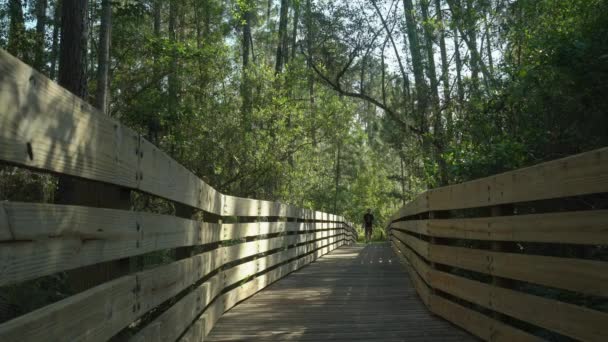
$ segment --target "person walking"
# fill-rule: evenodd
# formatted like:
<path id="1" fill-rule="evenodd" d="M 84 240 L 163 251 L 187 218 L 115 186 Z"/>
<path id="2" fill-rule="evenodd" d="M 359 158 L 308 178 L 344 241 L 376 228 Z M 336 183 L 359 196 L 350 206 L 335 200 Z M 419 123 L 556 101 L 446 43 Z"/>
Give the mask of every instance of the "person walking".
<path id="1" fill-rule="evenodd" d="M 363 217 L 365 233 L 366 243 L 369 243 L 371 240 L 373 224 L 374 217 L 371 212 L 371 209 L 368 209 L 366 214 Z"/>

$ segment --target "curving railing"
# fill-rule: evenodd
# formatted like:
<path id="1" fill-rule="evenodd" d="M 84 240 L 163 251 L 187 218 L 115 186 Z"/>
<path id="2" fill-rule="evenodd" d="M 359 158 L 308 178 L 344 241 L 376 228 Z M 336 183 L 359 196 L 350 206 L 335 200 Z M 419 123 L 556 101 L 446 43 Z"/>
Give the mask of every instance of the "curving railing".
<path id="1" fill-rule="evenodd" d="M 458 325 L 484 340 L 497 341 L 565 340 L 608 341 L 608 148 L 593 151 L 473 181 L 426 191 L 393 215 L 389 230 L 391 245 L 404 262 L 420 297 L 432 312 Z"/>
<path id="2" fill-rule="evenodd" d="M 269 284 L 336 248 L 356 240 L 356 231 L 343 217 L 275 202 L 235 197 L 218 192 L 134 131 L 113 120 L 4 51 L 0 50 L 0 161 L 11 165 L 54 174 L 69 180 L 76 180 L 77 195 L 71 195 L 69 205 L 0 201 L 0 287 L 13 286 L 62 273 L 82 284 L 75 294 L 0 324 L 0 341 L 104 341 L 110 339 L 145 341 L 201 340 L 224 312 Z M 131 210 L 130 195 L 133 191 L 163 199 L 175 207 L 175 215 L 163 215 Z M 174 256 L 170 260 L 152 265 L 141 264 L 145 257 L 159 252 Z"/>

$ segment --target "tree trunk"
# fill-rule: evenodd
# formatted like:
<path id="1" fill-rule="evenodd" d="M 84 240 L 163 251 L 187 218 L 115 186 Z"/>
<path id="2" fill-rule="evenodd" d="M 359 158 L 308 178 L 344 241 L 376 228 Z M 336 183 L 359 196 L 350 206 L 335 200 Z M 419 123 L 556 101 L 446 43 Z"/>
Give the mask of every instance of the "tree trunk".
<path id="1" fill-rule="evenodd" d="M 112 11 L 111 0 L 102 0 L 101 16 L 100 33 L 98 51 L 97 82 L 97 86 L 95 104 L 102 112 L 108 114 L 108 108 L 110 99 L 109 92 L 109 68 L 110 58 L 111 32 L 112 22 L 111 24 Z"/>
<path id="2" fill-rule="evenodd" d="M 88 0 L 73 0 L 62 3 L 62 29 L 59 68 L 59 84 L 81 98 L 86 98 L 87 93 L 86 82 L 87 11 Z M 62 204 L 81 205 L 97 207 L 123 209 L 130 209 L 130 193 L 128 189 L 60 175 L 58 187 L 58 202 Z M 77 291 L 81 291 L 128 273 L 130 268 L 130 262 L 127 258 L 119 260 L 80 268 L 67 272 L 70 285 Z"/>
<path id="3" fill-rule="evenodd" d="M 311 131 L 313 147 L 317 147 L 317 136 L 315 104 L 314 91 L 314 72 L 312 68 L 312 55 L 313 51 L 312 44 L 313 31 L 312 16 L 312 11 L 311 0 L 306 0 L 306 32 L 307 36 L 306 39 L 307 61 L 307 77 L 309 97 L 309 109 L 310 117 L 312 122 L 311 127 Z"/>
<path id="4" fill-rule="evenodd" d="M 39 71 L 43 72 L 45 64 L 45 37 L 46 21 L 47 0 L 37 0 L 36 5 L 36 14 L 37 18 L 36 29 L 36 41 L 34 62 L 33 67 Z"/>
<path id="5" fill-rule="evenodd" d="M 292 32 L 291 53 L 291 60 L 294 60 L 296 56 L 297 46 L 297 32 L 300 14 L 300 6 L 299 1 L 295 1 L 294 6 L 293 27 Z"/>
<path id="6" fill-rule="evenodd" d="M 241 42 L 242 46 L 242 77 L 241 88 L 242 106 L 241 110 L 242 114 L 242 123 L 248 130 L 251 126 L 250 120 L 252 108 L 252 92 L 249 71 L 249 59 L 251 40 L 251 15 L 252 17 L 250 2 L 247 0 L 241 9 L 242 13 L 243 22 Z"/>
<path id="7" fill-rule="evenodd" d="M 175 45 L 178 41 L 177 36 L 177 28 L 178 4 L 179 0 L 171 0 L 169 3 L 169 25 L 168 23 L 169 37 L 170 41 L 174 44 L 170 66 L 170 71 L 168 79 L 168 96 L 169 116 L 171 120 L 175 120 L 177 115 L 178 98 L 178 53 Z"/>
<path id="8" fill-rule="evenodd" d="M 337 148 L 336 163 L 335 184 L 335 189 L 334 206 L 333 211 L 334 213 L 338 213 L 338 204 L 339 188 L 341 173 L 341 144 L 339 141 Z"/>
<path id="9" fill-rule="evenodd" d="M 23 14 L 23 9 L 22 5 L 21 0 L 9 0 L 8 6 L 10 18 L 10 22 L 8 38 L 7 51 L 18 58 L 24 59 L 23 48 L 22 44 L 25 42 L 25 26 Z"/>
<path id="10" fill-rule="evenodd" d="M 287 59 L 289 55 L 288 51 L 287 36 L 287 26 L 288 18 L 289 0 L 281 0 L 279 27 L 277 47 L 276 58 L 275 71 L 276 75 L 282 72 L 284 63 Z"/>
<path id="11" fill-rule="evenodd" d="M 414 74 L 416 94 L 417 104 L 417 113 L 421 130 L 426 132 L 428 128 L 426 120 L 426 111 L 427 103 L 426 84 L 424 78 L 424 72 L 421 51 L 417 29 L 417 25 L 414 13 L 414 9 L 412 0 L 403 0 L 406 22 L 407 35 L 409 43 L 409 47 L 412 60 L 412 65 Z"/>
<path id="12" fill-rule="evenodd" d="M 88 0 L 74 0 L 62 2 L 61 40 L 58 81 L 62 86 L 81 98 L 86 99 L 87 95 L 86 61 L 87 31 L 87 14 Z"/>
<path id="13" fill-rule="evenodd" d="M 468 37 L 467 44 L 470 50 L 471 55 L 470 62 L 471 72 L 471 76 L 473 92 L 477 93 L 479 89 L 479 63 L 478 59 L 480 59 L 474 55 L 478 52 L 477 46 L 477 42 L 476 21 L 474 18 L 474 0 L 466 0 L 466 5 L 467 3 L 465 20 L 466 26 L 466 33 Z"/>
<path id="14" fill-rule="evenodd" d="M 59 45 L 59 36 L 61 24 L 61 6 L 62 0 L 58 0 L 55 4 L 54 13 L 53 24 L 52 41 L 50 61 L 51 62 L 50 71 L 50 78 L 54 80 L 56 79 L 57 68 L 57 64 Z"/>
<path id="15" fill-rule="evenodd" d="M 464 101 L 465 94 L 464 93 L 464 87 L 462 81 L 462 62 L 460 52 L 460 46 L 459 33 L 456 27 L 457 23 L 454 23 L 453 32 L 455 51 L 454 57 L 456 66 L 456 80 L 458 97 L 458 101 L 461 106 Z"/>
<path id="16" fill-rule="evenodd" d="M 439 108 L 438 101 L 439 98 L 438 93 L 438 82 L 436 72 L 436 67 L 434 58 L 433 39 L 434 28 L 432 24 L 429 23 L 429 19 L 428 10 L 430 5 L 429 0 L 421 0 L 420 4 L 423 22 L 425 23 L 424 28 L 424 34 L 427 63 L 427 76 L 430 80 L 431 102 L 434 111 Z"/>
<path id="17" fill-rule="evenodd" d="M 447 53 L 445 37 L 445 24 L 443 20 L 443 15 L 441 7 L 441 0 L 435 0 L 436 19 L 439 23 L 440 27 L 438 34 L 440 48 L 441 58 L 441 71 L 442 69 L 441 78 L 443 86 L 443 91 L 444 103 L 449 103 L 450 101 L 449 69 L 449 62 L 447 57 Z"/>

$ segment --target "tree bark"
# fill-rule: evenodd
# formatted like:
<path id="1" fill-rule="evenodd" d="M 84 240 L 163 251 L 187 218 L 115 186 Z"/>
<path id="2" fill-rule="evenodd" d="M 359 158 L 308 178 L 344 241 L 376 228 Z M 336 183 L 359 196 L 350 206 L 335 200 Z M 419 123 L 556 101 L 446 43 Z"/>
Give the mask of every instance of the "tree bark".
<path id="1" fill-rule="evenodd" d="M 300 13 L 300 6 L 299 1 L 295 1 L 294 4 L 294 12 L 292 28 L 292 32 L 291 53 L 291 60 L 294 60 L 296 56 L 297 46 L 297 33 L 299 21 Z"/>
<path id="2" fill-rule="evenodd" d="M 288 18 L 289 0 L 281 0 L 278 37 L 276 57 L 275 72 L 277 74 L 281 73 L 283 69 L 284 63 L 289 55 L 288 51 L 287 36 L 287 24 Z"/>
<path id="3" fill-rule="evenodd" d="M 39 71 L 43 72 L 45 64 L 45 37 L 46 21 L 47 0 L 37 0 L 36 5 L 36 15 L 37 19 L 36 26 L 36 41 L 34 62 L 33 67 Z"/>
<path id="4" fill-rule="evenodd" d="M 449 69 L 449 62 L 447 56 L 447 51 L 445 37 L 445 24 L 443 18 L 443 13 L 441 7 L 441 0 L 435 0 L 435 6 L 437 21 L 439 22 L 440 28 L 438 35 L 440 48 L 441 60 L 441 78 L 443 86 L 443 91 L 444 103 L 449 103 L 450 101 Z M 448 120 L 451 116 L 449 114 Z"/>
<path id="5" fill-rule="evenodd" d="M 106 114 L 108 114 L 108 107 L 110 99 L 109 90 L 109 85 L 110 81 L 109 76 L 110 51 L 111 43 L 112 11 L 111 0 L 102 0 L 101 16 L 100 33 L 98 51 L 97 84 L 95 104 L 100 110 Z"/>
<path id="6" fill-rule="evenodd" d="M 8 6 L 10 18 L 9 34 L 8 37 L 7 51 L 18 58 L 22 59 L 24 58 L 23 49 L 22 45 L 25 40 L 25 26 L 23 14 L 23 9 L 21 0 L 9 0 Z"/>
<path id="7" fill-rule="evenodd" d="M 55 4 L 54 13 L 53 24 L 52 41 L 50 61 L 51 61 L 50 72 L 50 78 L 54 80 L 56 79 L 57 68 L 57 64 L 59 45 L 59 35 L 61 24 L 61 6 L 62 0 L 58 0 Z"/>
<path id="8" fill-rule="evenodd" d="M 417 114 L 420 126 L 423 131 L 427 131 L 428 130 L 426 118 L 427 98 L 426 89 L 426 83 L 424 79 L 424 72 L 421 51 L 417 29 L 417 25 L 412 0 L 403 0 L 406 22 L 406 28 L 414 75 L 417 104 Z"/>
<path id="9" fill-rule="evenodd" d="M 170 66 L 170 71 L 168 79 L 168 110 L 171 120 L 175 120 L 177 114 L 178 98 L 178 54 L 176 45 L 178 40 L 177 37 L 177 28 L 178 4 L 179 0 L 171 0 L 169 3 L 169 25 L 168 29 L 169 33 L 169 40 L 174 44 Z"/>
<path id="10" fill-rule="evenodd" d="M 88 0 L 74 0 L 72 1 L 66 1 L 62 3 L 61 41 L 58 80 L 59 84 L 81 98 L 86 99 L 87 95 L 86 63 L 87 29 L 87 14 Z"/>
<path id="11" fill-rule="evenodd" d="M 249 71 L 249 57 L 252 37 L 251 36 L 251 3 L 246 0 L 241 9 L 241 12 L 244 24 L 243 23 L 241 40 L 242 48 L 242 77 L 241 88 L 242 106 L 241 110 L 242 116 L 242 124 L 248 129 L 251 127 L 250 120 L 252 109 L 252 92 Z"/>
<path id="12" fill-rule="evenodd" d="M 456 79 L 458 99 L 459 104 L 462 105 L 464 101 L 465 94 L 464 91 L 464 87 L 462 81 L 462 62 L 460 52 L 460 46 L 459 33 L 456 27 L 457 23 L 454 23 L 453 32 L 454 44 L 455 48 L 454 56 L 456 67 Z"/>
<path id="13" fill-rule="evenodd" d="M 307 78 L 309 97 L 309 111 L 312 123 L 311 126 L 311 132 L 313 143 L 313 147 L 317 147 L 317 136 L 315 104 L 314 89 L 314 71 L 312 68 L 312 56 L 313 52 L 312 45 L 313 34 L 312 13 L 312 9 L 311 0 L 306 0 L 306 33 L 307 69 Z"/>

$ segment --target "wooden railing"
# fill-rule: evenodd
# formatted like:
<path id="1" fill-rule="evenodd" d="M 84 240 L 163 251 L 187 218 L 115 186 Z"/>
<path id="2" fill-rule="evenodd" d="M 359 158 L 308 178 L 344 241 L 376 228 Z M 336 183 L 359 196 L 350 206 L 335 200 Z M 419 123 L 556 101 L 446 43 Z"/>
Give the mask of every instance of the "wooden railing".
<path id="1" fill-rule="evenodd" d="M 527 341 L 547 339 L 561 340 L 608 341 L 608 209 L 608 147 L 582 154 L 469 182 L 427 191 L 393 215 L 389 233 L 391 245 L 407 267 L 420 297 L 432 312 L 458 325 L 484 340 L 501 341 Z"/>
<path id="2" fill-rule="evenodd" d="M 200 341 L 224 312 L 269 284 L 336 248 L 356 240 L 355 230 L 342 217 L 274 202 L 243 198 L 221 194 L 135 132 L 108 117 L 7 53 L 0 49 L 0 162 L 76 179 L 85 183 L 106 185 L 127 193 L 135 191 L 166 200 L 180 210 L 188 213 L 182 217 L 119 209 L 90 206 L 10 202 L 0 202 L 0 286 L 13 285 L 64 272 L 84 271 L 84 277 L 100 278 L 90 266 L 118 262 L 131 261 L 119 276 L 94 284 L 74 295 L 13 319 L 0 325 L 0 341 L 104 341 L 122 334 L 123 339 L 138 341 Z M 133 267 L 133 260 L 153 252 L 174 250 L 179 257 L 153 268 Z M 202 213 L 203 220 L 192 219 L 194 213 Z"/>

